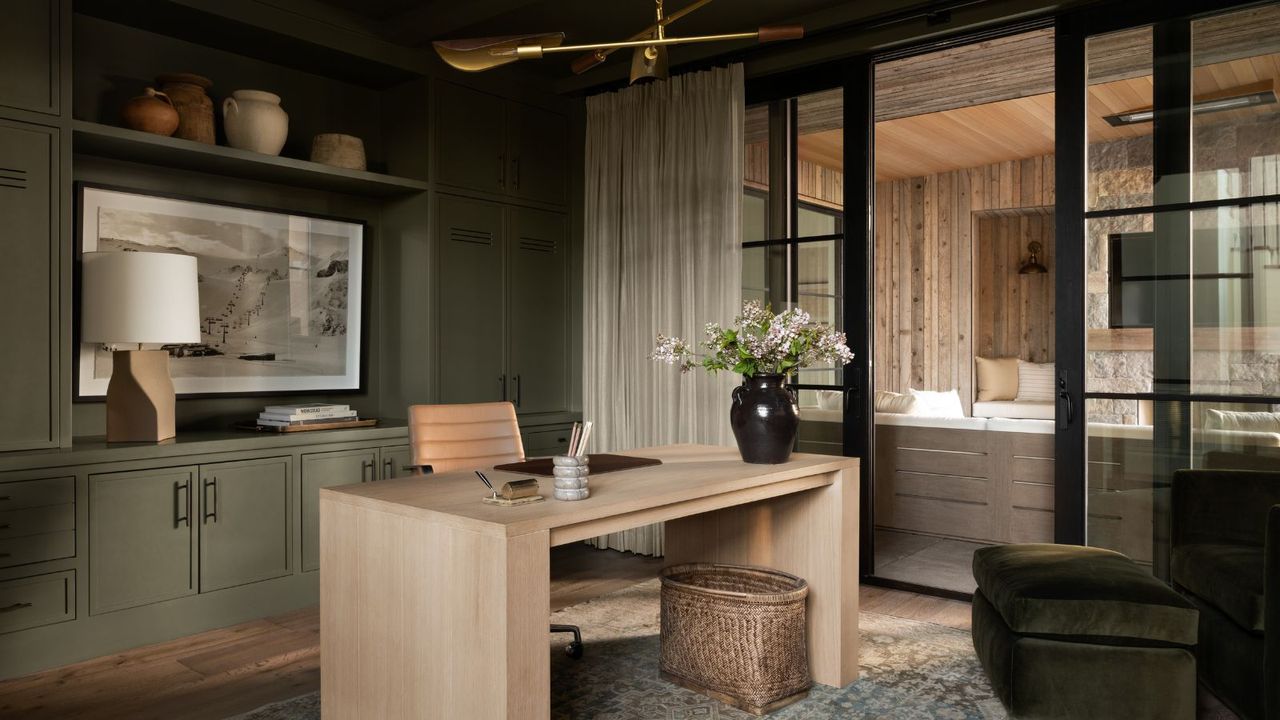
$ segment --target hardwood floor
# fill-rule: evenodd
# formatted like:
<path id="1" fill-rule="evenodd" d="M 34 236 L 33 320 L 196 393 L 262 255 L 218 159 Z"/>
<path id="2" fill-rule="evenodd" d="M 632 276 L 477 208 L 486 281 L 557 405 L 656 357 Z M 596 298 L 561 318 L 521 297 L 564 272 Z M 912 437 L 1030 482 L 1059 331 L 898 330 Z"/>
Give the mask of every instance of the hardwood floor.
<path id="1" fill-rule="evenodd" d="M 87 720 L 128 718 L 149 719 L 219 720 L 276 701 L 319 689 L 319 633 L 317 609 L 313 607 L 278 616 L 114 654 L 0 683 L 0 718 Z M 663 563 L 662 559 L 593 549 L 581 543 L 554 549 L 552 557 L 551 607 L 553 611 L 597 597 L 656 576 Z M 969 629 L 969 604 L 876 587 L 861 587 L 862 610 Z"/>

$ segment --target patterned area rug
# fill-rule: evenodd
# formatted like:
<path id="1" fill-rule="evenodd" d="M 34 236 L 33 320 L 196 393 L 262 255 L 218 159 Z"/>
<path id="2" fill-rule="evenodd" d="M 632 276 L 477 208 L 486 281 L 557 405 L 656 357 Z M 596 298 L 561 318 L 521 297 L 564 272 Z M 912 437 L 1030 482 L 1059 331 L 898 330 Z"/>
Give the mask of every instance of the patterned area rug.
<path id="1" fill-rule="evenodd" d="M 554 621 L 582 625 L 587 650 L 583 659 L 574 661 L 562 652 L 567 636 L 552 638 L 552 717 L 557 719 L 640 720 L 736 720 L 754 717 L 658 677 L 659 582 L 654 580 L 555 613 Z M 971 720 L 1006 717 L 993 695 L 977 661 L 967 632 L 937 625 L 864 612 L 860 616 L 861 639 L 861 678 L 843 691 L 816 684 L 808 698 L 769 715 L 785 720 L 846 718 Z M 267 706 L 241 716 L 239 720 L 319 720 L 319 694 L 313 693 Z"/>

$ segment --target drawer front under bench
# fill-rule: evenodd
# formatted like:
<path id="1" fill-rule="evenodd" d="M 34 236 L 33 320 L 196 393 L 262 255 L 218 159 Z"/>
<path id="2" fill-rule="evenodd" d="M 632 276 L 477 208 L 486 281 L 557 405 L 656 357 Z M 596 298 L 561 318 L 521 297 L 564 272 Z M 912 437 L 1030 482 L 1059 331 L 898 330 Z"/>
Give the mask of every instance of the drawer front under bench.
<path id="1" fill-rule="evenodd" d="M 12 632 L 74 619 L 75 615 L 75 594 L 74 571 L 68 571 L 15 579 L 0 583 L 0 633 Z"/>

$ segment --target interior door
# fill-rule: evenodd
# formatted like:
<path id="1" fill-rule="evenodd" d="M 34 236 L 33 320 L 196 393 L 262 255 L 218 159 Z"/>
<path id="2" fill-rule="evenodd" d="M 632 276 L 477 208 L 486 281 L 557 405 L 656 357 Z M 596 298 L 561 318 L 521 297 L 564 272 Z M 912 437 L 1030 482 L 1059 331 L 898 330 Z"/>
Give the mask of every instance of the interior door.
<path id="1" fill-rule="evenodd" d="M 440 401 L 444 403 L 488 402 L 508 399 L 510 378 L 505 374 L 504 349 L 504 289 L 503 208 L 498 204 L 443 195 L 438 200 L 439 273 L 439 375 Z"/>
<path id="2" fill-rule="evenodd" d="M 510 270 L 509 321 L 509 353 L 512 386 L 508 398 L 514 402 L 519 413 L 551 412 L 566 410 L 568 393 L 567 330 L 567 281 L 566 220 L 564 214 L 521 208 L 509 208 L 510 228 L 507 246 Z"/>
<path id="3" fill-rule="evenodd" d="M 199 518 L 200 522 L 200 592 L 206 592 L 287 575 L 290 571 L 290 530 L 289 513 L 290 459 L 284 458 L 210 464 L 200 466 Z"/>

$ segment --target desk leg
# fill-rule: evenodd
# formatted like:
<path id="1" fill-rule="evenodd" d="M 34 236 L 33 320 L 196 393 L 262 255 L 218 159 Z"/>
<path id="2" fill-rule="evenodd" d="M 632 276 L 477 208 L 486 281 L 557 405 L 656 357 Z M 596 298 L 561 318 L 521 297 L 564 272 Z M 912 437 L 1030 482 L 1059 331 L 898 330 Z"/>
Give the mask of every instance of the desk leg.
<path id="1" fill-rule="evenodd" d="M 374 511 L 321 498 L 321 674 L 323 718 L 463 718 L 479 720 L 545 720 L 550 714 L 549 595 L 549 539 L 546 531 L 510 538 L 472 532 L 403 516 Z"/>
<path id="2" fill-rule="evenodd" d="M 859 490 L 857 470 L 835 472 L 832 484 L 817 489 L 665 522 L 665 557 L 668 564 L 691 562 L 716 562 L 765 566 L 791 573 L 806 579 L 809 585 L 807 641 L 812 674 L 817 682 L 843 688 L 858 678 L 858 632 Z"/>

